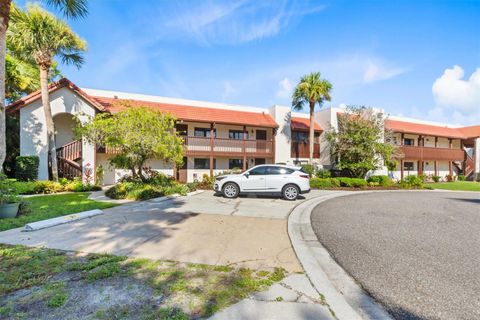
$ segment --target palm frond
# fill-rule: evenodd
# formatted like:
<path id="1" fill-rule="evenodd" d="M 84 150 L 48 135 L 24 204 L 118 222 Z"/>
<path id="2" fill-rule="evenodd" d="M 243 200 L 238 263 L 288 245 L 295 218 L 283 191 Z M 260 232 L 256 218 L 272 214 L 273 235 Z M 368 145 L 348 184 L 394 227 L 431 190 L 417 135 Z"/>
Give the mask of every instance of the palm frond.
<path id="1" fill-rule="evenodd" d="M 65 17 L 73 19 L 82 18 L 86 17 L 88 13 L 87 0 L 45 0 L 47 4 L 58 9 L 62 12 Z"/>

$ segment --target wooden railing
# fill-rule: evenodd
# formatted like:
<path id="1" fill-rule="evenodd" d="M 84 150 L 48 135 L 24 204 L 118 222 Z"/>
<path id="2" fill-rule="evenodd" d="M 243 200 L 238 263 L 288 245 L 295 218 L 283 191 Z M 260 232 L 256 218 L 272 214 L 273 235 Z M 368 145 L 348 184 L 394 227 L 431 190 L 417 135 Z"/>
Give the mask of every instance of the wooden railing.
<path id="1" fill-rule="evenodd" d="M 62 178 L 72 179 L 75 177 L 81 177 L 82 175 L 82 171 L 81 166 L 77 163 L 71 160 L 63 158 L 57 158 L 57 161 L 59 177 Z"/>
<path id="2" fill-rule="evenodd" d="M 265 157 L 273 156 L 273 142 L 265 140 L 245 140 L 233 139 L 217 138 L 211 139 L 207 137 L 184 136 L 185 154 L 187 156 L 206 156 L 211 154 L 219 156 L 236 156 L 244 154 L 244 153 L 250 156 Z"/>
<path id="3" fill-rule="evenodd" d="M 62 146 L 56 149 L 56 152 L 57 158 L 62 158 L 74 161 L 74 160 L 78 159 L 82 157 L 82 141 L 81 139 L 79 140 L 73 141 Z"/>
<path id="4" fill-rule="evenodd" d="M 309 143 L 300 142 L 296 142 L 292 141 L 291 144 L 291 158 L 299 159 L 300 158 L 309 158 L 309 147 L 310 149 Z M 314 143 L 314 147 L 313 158 L 319 158 L 320 156 L 320 144 L 318 143 Z"/>
<path id="5" fill-rule="evenodd" d="M 474 171 L 474 160 L 471 156 L 467 154 L 465 164 L 464 176 L 469 177 Z"/>
<path id="6" fill-rule="evenodd" d="M 464 150 L 460 149 L 440 148 L 430 147 L 426 147 L 410 146 L 404 145 L 399 147 L 400 158 L 407 160 L 425 160 L 454 161 L 465 161 L 465 154 Z"/>

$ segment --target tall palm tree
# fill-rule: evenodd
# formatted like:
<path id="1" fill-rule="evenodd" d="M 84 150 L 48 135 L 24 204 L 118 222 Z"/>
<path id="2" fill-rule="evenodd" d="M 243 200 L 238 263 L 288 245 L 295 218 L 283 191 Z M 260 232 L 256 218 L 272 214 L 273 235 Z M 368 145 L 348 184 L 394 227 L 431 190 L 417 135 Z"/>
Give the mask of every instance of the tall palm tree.
<path id="1" fill-rule="evenodd" d="M 86 45 L 85 41 L 75 34 L 65 22 L 57 18 L 52 14 L 37 5 L 29 4 L 25 12 L 12 6 L 11 17 L 11 25 L 7 33 L 7 37 L 9 44 L 14 48 L 15 52 L 21 53 L 25 60 L 33 59 L 39 67 L 40 73 L 40 79 L 41 97 L 45 115 L 45 119 L 48 143 L 48 149 L 51 155 L 52 175 L 52 180 L 58 180 L 54 126 L 49 97 L 48 86 L 48 78 L 54 57 L 58 57 L 64 64 L 73 64 L 79 68 L 82 64 L 84 60 L 82 54 L 86 49 Z"/>
<path id="2" fill-rule="evenodd" d="M 0 0 L 0 171 L 2 171 L 3 162 L 4 162 L 6 154 L 6 142 L 5 105 L 4 103 L 5 99 L 5 70 L 6 48 L 6 34 L 8 27 L 11 8 L 11 0 Z M 87 5 L 87 0 L 46 0 L 46 3 L 60 10 L 67 18 L 77 18 L 84 17 L 88 14 Z"/>
<path id="3" fill-rule="evenodd" d="M 329 101 L 331 100 L 330 93 L 333 85 L 328 81 L 321 78 L 321 74 L 317 72 L 302 76 L 292 95 L 292 107 L 296 110 L 302 110 L 305 105 L 309 104 L 310 120 L 309 145 L 309 162 L 313 164 L 314 138 L 314 113 L 315 105 L 317 104 L 321 107 L 325 100 Z"/>

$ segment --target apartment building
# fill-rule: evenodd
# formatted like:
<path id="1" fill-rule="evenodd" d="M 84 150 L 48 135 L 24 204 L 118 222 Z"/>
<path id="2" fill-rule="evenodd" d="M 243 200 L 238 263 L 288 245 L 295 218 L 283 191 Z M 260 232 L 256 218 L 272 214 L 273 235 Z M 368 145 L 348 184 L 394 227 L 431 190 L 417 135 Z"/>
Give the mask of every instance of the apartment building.
<path id="1" fill-rule="evenodd" d="M 100 112 L 117 113 L 127 105 L 148 107 L 161 112 L 169 112 L 177 118 L 176 130 L 183 138 L 185 146 L 183 166 L 178 168 L 158 160 L 150 160 L 146 165 L 184 182 L 201 180 L 204 174 L 214 175 L 227 170 L 238 169 L 245 170 L 255 165 L 269 163 L 303 164 L 308 162 L 310 121 L 307 114 L 292 112 L 290 107 L 275 105 L 269 108 L 261 108 L 136 94 L 120 92 L 80 88 L 65 78 L 49 86 L 52 112 L 56 131 L 57 158 L 60 176 L 68 177 L 81 176 L 88 169 L 94 169 L 101 165 L 105 170 L 104 184 L 113 184 L 130 171 L 112 168 L 108 162 L 113 152 L 100 146 L 93 146 L 83 139 L 76 140 L 74 133 L 74 116 L 83 122 Z M 399 179 L 408 174 L 435 174 L 441 176 L 463 174 L 470 175 L 480 172 L 480 126 L 461 128 L 430 124 L 416 120 L 389 117 L 385 122 L 385 129 L 394 132 L 394 141 L 402 151 L 398 169 L 392 174 Z M 49 159 L 44 114 L 39 92 L 35 92 L 7 106 L 7 112 L 20 114 L 20 155 L 38 155 L 40 159 L 39 179 L 49 179 Z M 338 108 L 327 108 L 315 113 L 314 163 L 330 169 L 333 165 L 330 156 L 329 146 L 324 136 L 327 131 L 337 127 L 337 116 L 345 110 Z M 380 171 L 386 173 L 386 168 Z"/>

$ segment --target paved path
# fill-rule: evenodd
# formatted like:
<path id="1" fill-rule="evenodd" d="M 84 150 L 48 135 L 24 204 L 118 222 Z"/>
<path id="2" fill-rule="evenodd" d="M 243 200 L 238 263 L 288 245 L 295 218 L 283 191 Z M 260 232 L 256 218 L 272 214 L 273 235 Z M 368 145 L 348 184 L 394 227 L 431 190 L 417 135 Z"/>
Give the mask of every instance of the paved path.
<path id="1" fill-rule="evenodd" d="M 463 192 L 389 192 L 361 194 L 338 198 L 321 203 L 312 214 L 312 225 L 320 241 L 330 252 L 338 262 L 396 317 L 402 319 L 480 319 L 480 313 L 480 233 L 480 194 Z"/>
<path id="2" fill-rule="evenodd" d="M 319 293 L 314 289 L 305 275 L 301 274 L 295 274 L 287 277 L 280 282 L 270 287 L 267 291 L 254 294 L 248 298 L 217 313 L 209 319 L 212 320 L 229 320 L 233 319 L 238 320 L 274 319 L 297 320 L 335 320 L 329 307 Z"/>

